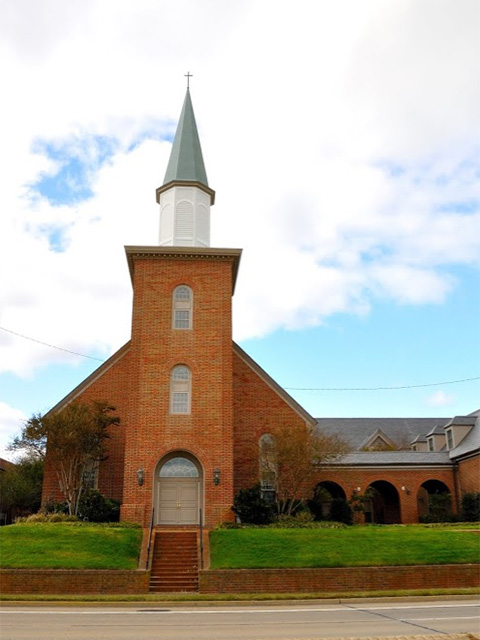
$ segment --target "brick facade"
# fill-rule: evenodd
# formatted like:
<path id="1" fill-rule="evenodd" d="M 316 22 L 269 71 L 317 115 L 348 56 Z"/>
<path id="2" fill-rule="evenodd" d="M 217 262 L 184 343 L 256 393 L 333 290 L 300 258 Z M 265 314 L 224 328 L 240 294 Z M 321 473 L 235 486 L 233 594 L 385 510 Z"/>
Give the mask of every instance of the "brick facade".
<path id="1" fill-rule="evenodd" d="M 476 456 L 467 458 L 458 462 L 458 491 L 460 495 L 467 493 L 475 493 L 479 491 L 480 475 L 480 456 L 476 455 Z"/>

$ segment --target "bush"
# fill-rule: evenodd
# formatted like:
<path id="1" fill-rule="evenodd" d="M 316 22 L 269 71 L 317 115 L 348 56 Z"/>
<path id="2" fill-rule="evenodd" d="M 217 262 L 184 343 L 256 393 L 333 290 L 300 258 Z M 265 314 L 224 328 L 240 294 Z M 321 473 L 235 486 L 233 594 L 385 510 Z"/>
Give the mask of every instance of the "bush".
<path id="1" fill-rule="evenodd" d="M 257 484 L 248 489 L 242 489 L 235 495 L 234 502 L 232 509 L 242 523 L 251 524 L 268 524 L 273 521 L 274 513 L 274 508 L 272 504 L 263 498 L 260 484 Z"/>
<path id="2" fill-rule="evenodd" d="M 444 522 L 448 522 L 452 521 L 451 502 L 451 495 L 448 493 L 438 493 L 434 494 L 429 494 L 428 499 L 428 513 L 424 516 L 420 518 L 421 522 L 425 523 Z"/>
<path id="3" fill-rule="evenodd" d="M 55 523 L 78 522 L 78 518 L 75 516 L 66 514 L 58 513 L 48 513 L 41 512 L 25 517 L 20 517 L 15 520 L 15 524 L 32 524 Z"/>
<path id="4" fill-rule="evenodd" d="M 330 519 L 337 522 L 341 522 L 348 525 L 352 525 L 353 521 L 353 514 L 352 510 L 350 506 L 346 500 L 342 498 L 334 498 L 331 503 L 330 510 Z"/>
<path id="5" fill-rule="evenodd" d="M 78 516 L 81 520 L 91 522 L 118 522 L 120 514 L 120 501 L 107 498 L 98 491 L 93 489 L 89 489 L 84 491 L 80 499 L 78 509 Z"/>
<path id="6" fill-rule="evenodd" d="M 480 521 L 480 493 L 467 493 L 462 496 L 461 511 L 461 517 L 462 521 L 469 522 L 476 522 Z"/>

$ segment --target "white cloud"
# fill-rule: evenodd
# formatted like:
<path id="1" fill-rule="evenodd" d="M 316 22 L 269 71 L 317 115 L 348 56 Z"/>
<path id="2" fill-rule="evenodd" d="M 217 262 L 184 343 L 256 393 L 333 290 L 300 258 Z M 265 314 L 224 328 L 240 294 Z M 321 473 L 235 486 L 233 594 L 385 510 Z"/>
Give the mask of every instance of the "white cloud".
<path id="1" fill-rule="evenodd" d="M 425 403 L 430 406 L 435 407 L 441 407 L 448 406 L 454 404 L 456 399 L 455 395 L 446 393 L 443 391 L 437 391 L 427 397 Z"/>
<path id="2" fill-rule="evenodd" d="M 12 441 L 14 437 L 20 434 L 23 421 L 27 418 L 23 412 L 1 401 L 0 402 L 0 432 L 2 436 L 2 439 L 0 447 L 0 457 L 9 460 L 14 460 L 17 454 L 6 450 L 5 446 Z"/>
<path id="3" fill-rule="evenodd" d="M 149 138 L 169 131 L 180 110 L 186 70 L 193 72 L 192 93 L 211 187 L 217 191 L 217 203 L 212 210 L 212 245 L 245 247 L 235 301 L 235 338 L 261 336 L 281 327 L 298 328 L 315 325 L 335 312 L 365 313 L 376 298 L 414 304 L 443 302 L 455 285 L 453 266 L 479 264 L 479 190 L 475 160 L 479 144 L 479 96 L 475 92 L 478 3 L 468 0 L 413 3 L 351 0 L 288 3 L 283 1 L 225 3 L 219 0 L 169 2 L 118 0 L 113 11 L 108 2 L 20 1 L 1 5 L 4 104 L 0 128 L 4 174 L 0 228 L 0 325 L 74 351 L 107 354 L 128 340 L 131 291 L 123 244 L 156 244 L 158 214 L 153 191 L 161 184 L 170 146 Z M 77 146 L 92 163 L 87 177 L 94 197 L 74 205 L 53 206 L 41 197 L 33 200 L 28 186 L 58 169 L 53 161 L 33 151 L 40 140 Z M 44 363 L 61 361 L 66 355 L 0 332 L 0 368 L 26 377 Z M 98 140 L 102 135 L 117 144 L 109 161 L 98 166 Z M 60 253 L 50 249 L 46 229 L 64 228 L 65 250 Z M 477 213 L 461 209 L 464 202 L 477 202 Z"/>

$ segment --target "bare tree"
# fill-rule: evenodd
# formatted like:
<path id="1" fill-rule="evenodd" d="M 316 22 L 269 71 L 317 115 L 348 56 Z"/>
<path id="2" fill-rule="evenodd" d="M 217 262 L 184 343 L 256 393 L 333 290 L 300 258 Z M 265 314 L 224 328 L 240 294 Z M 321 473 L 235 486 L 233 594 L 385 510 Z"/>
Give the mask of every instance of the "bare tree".
<path id="1" fill-rule="evenodd" d="M 20 436 L 16 437 L 9 448 L 13 450 L 21 450 L 46 459 L 46 463 L 52 467 L 58 479 L 60 489 L 68 506 L 69 513 L 76 515 L 83 488 L 85 470 L 105 458 L 106 449 L 105 442 L 109 436 L 109 426 L 119 424 L 120 418 L 113 414 L 116 408 L 104 401 L 95 401 L 89 404 L 74 402 L 59 412 L 33 415 L 24 425 Z"/>
<path id="2" fill-rule="evenodd" d="M 314 483 L 320 466 L 328 465 L 347 453 L 349 449 L 346 443 L 336 436 L 327 436 L 310 427 L 300 428 L 293 428 L 286 426 L 273 431 L 274 441 L 261 457 L 261 466 L 264 470 L 263 475 L 270 478 L 275 477 L 276 501 L 278 514 L 292 515 L 312 494 Z"/>

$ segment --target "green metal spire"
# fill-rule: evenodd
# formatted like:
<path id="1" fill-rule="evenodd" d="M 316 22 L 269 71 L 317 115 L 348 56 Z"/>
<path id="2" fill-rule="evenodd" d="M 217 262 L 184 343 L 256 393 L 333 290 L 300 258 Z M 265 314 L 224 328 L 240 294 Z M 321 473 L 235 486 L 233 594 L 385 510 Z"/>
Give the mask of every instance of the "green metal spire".
<path id="1" fill-rule="evenodd" d="M 195 118 L 189 90 L 187 87 L 187 91 L 175 136 L 164 180 L 164 185 L 173 181 L 178 182 L 198 182 L 208 187 L 208 183 Z"/>

